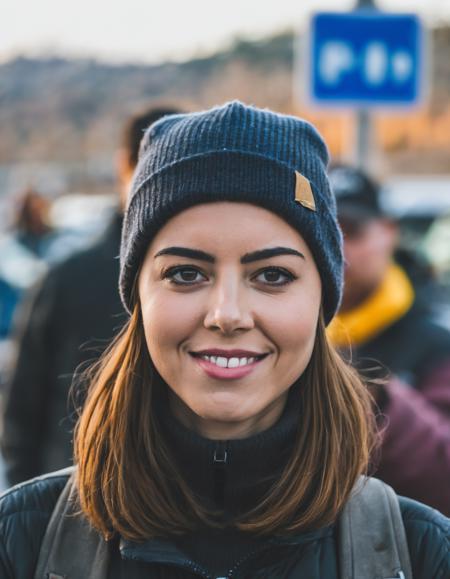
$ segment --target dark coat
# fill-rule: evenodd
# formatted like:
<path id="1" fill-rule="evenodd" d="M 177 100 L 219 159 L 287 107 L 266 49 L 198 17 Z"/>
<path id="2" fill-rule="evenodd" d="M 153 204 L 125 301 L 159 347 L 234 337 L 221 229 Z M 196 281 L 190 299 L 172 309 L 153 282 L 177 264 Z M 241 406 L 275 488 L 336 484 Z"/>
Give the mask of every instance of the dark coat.
<path id="1" fill-rule="evenodd" d="M 31 303 L 24 305 L 23 319 L 18 351 L 18 358 L 6 391 L 2 445 L 8 482 L 14 484 L 41 474 L 69 466 L 72 460 L 73 407 L 69 401 L 69 392 L 73 375 L 77 367 L 97 358 L 126 318 L 118 295 L 119 253 L 121 218 L 117 215 L 97 243 L 54 267 L 41 282 Z"/>
<path id="2" fill-rule="evenodd" d="M 54 505 L 67 480 L 67 475 L 55 473 L 7 491 L 0 501 L 0 578 L 5 579 L 32 579 L 42 539 Z M 336 552 L 336 533 L 334 525 L 314 532 L 301 534 L 288 542 L 275 540 L 270 546 L 260 547 L 256 553 L 249 553 L 244 562 L 235 564 L 233 573 L 228 573 L 226 577 L 253 579 L 338 579 Z M 450 521 L 435 511 L 408 499 L 401 499 L 401 509 L 410 549 L 414 579 L 447 579 L 450 575 Z M 191 579 L 198 577 L 212 577 L 194 561 L 189 559 L 169 542 L 151 542 L 138 544 L 122 541 L 111 541 L 111 564 L 107 579 L 150 579 L 154 578 Z"/>
<path id="3" fill-rule="evenodd" d="M 360 346 L 352 348 L 352 362 L 362 371 L 381 363 L 384 368 L 381 372 L 383 377 L 389 372 L 395 376 L 383 388 L 384 396 L 380 399 L 382 412 L 386 417 L 380 464 L 376 475 L 394 488 L 396 492 L 428 504 L 450 517 L 450 332 L 433 321 L 425 304 L 417 299 L 413 306 L 405 315 L 379 334 Z"/>

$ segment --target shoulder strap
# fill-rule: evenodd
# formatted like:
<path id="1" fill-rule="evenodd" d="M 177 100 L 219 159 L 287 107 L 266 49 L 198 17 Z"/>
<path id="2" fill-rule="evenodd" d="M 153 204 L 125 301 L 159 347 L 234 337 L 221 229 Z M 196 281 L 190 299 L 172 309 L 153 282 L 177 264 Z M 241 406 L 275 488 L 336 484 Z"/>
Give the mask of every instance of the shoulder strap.
<path id="1" fill-rule="evenodd" d="M 87 520 L 79 512 L 76 497 L 76 488 L 74 482 L 75 472 L 72 468 L 71 474 L 55 506 L 43 539 L 35 572 L 34 579 L 107 579 L 109 545 L 96 531 L 91 528 Z"/>
<path id="2" fill-rule="evenodd" d="M 412 574 L 407 540 L 397 496 L 391 487 L 374 478 L 360 478 L 354 489 L 340 517 L 339 524 L 339 545 L 340 579 L 412 579 Z"/>

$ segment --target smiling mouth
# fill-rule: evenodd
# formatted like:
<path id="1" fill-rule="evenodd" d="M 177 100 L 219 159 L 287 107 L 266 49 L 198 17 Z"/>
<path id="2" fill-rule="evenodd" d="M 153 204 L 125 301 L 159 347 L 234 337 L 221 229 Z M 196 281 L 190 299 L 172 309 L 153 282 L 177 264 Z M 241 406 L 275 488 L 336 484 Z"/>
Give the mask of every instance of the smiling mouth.
<path id="1" fill-rule="evenodd" d="M 251 365 L 263 359 L 268 356 L 268 354 L 256 355 L 256 354 L 244 356 L 230 355 L 230 356 L 206 354 L 207 353 L 200 353 L 193 352 L 189 353 L 195 358 L 198 358 L 215 365 L 220 368 L 230 368 L 230 369 L 243 367 Z"/>

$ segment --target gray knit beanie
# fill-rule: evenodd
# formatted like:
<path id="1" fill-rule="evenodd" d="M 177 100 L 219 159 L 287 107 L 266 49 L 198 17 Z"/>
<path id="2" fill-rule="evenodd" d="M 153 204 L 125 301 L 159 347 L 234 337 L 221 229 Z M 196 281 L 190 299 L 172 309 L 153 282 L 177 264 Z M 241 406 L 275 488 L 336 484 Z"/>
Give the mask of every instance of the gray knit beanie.
<path id="1" fill-rule="evenodd" d="M 228 201 L 252 203 L 274 212 L 299 231 L 312 253 L 322 281 L 324 314 L 326 323 L 330 321 L 337 309 L 341 299 L 343 275 L 342 236 L 336 220 L 336 205 L 326 175 L 328 156 L 325 144 L 313 126 L 301 119 L 256 108 L 235 101 L 203 112 L 168 116 L 153 124 L 146 132 L 142 142 L 139 162 L 135 172 L 123 226 L 120 256 L 120 292 L 123 303 L 129 314 L 133 308 L 133 286 L 150 242 L 161 227 L 176 214 L 191 206 L 207 202 Z"/>

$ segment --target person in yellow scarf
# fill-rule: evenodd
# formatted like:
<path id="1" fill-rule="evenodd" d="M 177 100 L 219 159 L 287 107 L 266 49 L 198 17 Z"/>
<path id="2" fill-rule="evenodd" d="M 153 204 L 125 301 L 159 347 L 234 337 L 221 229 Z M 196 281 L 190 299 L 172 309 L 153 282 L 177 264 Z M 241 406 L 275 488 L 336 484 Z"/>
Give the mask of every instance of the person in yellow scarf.
<path id="1" fill-rule="evenodd" d="M 333 342 L 367 378 L 376 401 L 386 419 L 379 465 L 377 475 L 395 488 L 398 493 L 423 501 L 450 515 L 450 333 L 431 319 L 429 305 L 419 296 L 420 292 L 413 282 L 410 272 L 397 263 L 394 257 L 398 242 L 398 226 L 385 212 L 381 203 L 381 186 L 366 173 L 348 165 L 335 165 L 329 169 L 329 178 L 337 200 L 339 221 L 344 235 L 345 273 L 344 295 L 339 313 L 328 328 L 329 336 Z"/>

